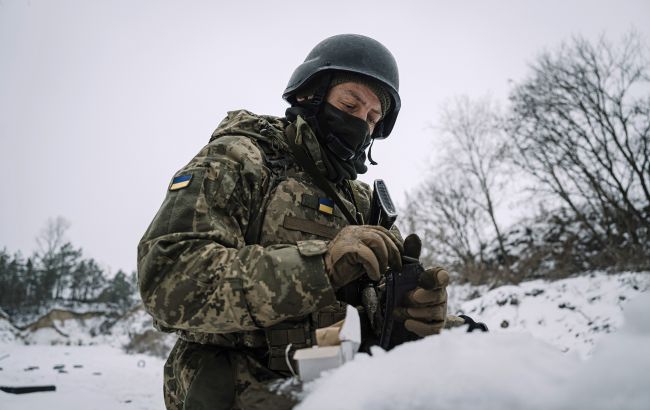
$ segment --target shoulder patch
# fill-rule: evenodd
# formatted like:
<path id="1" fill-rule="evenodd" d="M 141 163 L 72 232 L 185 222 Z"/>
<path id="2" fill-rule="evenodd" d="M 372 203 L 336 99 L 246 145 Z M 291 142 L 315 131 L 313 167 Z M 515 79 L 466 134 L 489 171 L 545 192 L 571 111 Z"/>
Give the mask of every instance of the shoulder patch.
<path id="1" fill-rule="evenodd" d="M 334 201 L 328 198 L 319 198 L 319 211 L 326 214 L 332 215 L 334 211 L 334 205 L 335 207 Z"/>
<path id="2" fill-rule="evenodd" d="M 192 179 L 192 174 L 184 174 L 186 175 L 181 175 L 173 178 L 172 182 L 171 182 L 168 190 L 173 191 L 185 188 L 190 185 L 190 183 Z"/>
<path id="3" fill-rule="evenodd" d="M 329 215 L 340 218 L 344 218 L 344 217 L 340 210 L 336 206 L 333 200 L 326 198 L 321 198 L 309 194 L 303 193 L 302 196 L 301 204 L 306 207 L 316 210 L 324 214 Z"/>

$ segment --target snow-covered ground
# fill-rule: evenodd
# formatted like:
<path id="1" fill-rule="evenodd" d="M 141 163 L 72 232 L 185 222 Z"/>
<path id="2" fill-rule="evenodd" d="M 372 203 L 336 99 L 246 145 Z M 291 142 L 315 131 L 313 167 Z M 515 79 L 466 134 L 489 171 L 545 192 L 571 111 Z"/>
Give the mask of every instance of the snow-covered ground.
<path id="1" fill-rule="evenodd" d="M 535 281 L 490 290 L 464 286 L 450 288 L 450 313 L 463 312 L 491 327 L 489 334 L 465 333 L 462 328 L 401 346 L 390 352 L 376 351 L 373 357 L 360 354 L 352 361 L 305 386 L 300 409 L 503 409 L 649 409 L 650 402 L 650 273 L 625 273 L 612 275 L 594 274 L 552 282 Z M 150 330 L 151 320 L 142 310 L 134 310 L 109 326 L 98 318 L 53 318 L 52 324 L 29 332 L 16 330 L 0 317 L 0 385 L 55 384 L 57 392 L 14 395 L 0 392 L 0 409 L 110 409 L 114 408 L 163 409 L 161 389 L 163 360 L 151 356 L 126 354 L 121 347 L 135 336 Z M 483 293 L 479 298 L 466 301 L 467 295 Z"/>
<path id="2" fill-rule="evenodd" d="M 590 355 L 600 338 L 616 330 L 623 322 L 623 313 L 626 303 L 650 289 L 650 273 L 631 273 L 608 274 L 603 272 L 594 272 L 588 275 L 550 282 L 540 280 L 524 282 L 517 286 L 503 286 L 488 292 L 479 298 L 467 301 L 457 301 L 470 291 L 467 287 L 451 290 L 450 313 L 460 312 L 487 324 L 491 332 L 522 332 L 531 334 L 535 338 L 549 343 L 566 352 L 570 351 L 577 352 L 583 359 Z"/>
<path id="3" fill-rule="evenodd" d="M 120 349 L 108 346 L 57 346 L 2 344 L 0 348 L 0 357 L 8 355 L 4 360 L 0 360 L 0 386 L 56 385 L 56 391 L 17 395 L 0 392 L 0 410 L 27 410 L 50 409 L 73 410 L 143 409 L 151 410 L 164 408 L 162 393 L 162 372 L 164 360 L 146 355 L 127 355 Z"/>
<path id="4" fill-rule="evenodd" d="M 453 410 L 496 409 L 650 409 L 650 294 L 645 293 L 627 306 L 627 322 L 621 331 L 603 338 L 590 359 L 583 362 L 575 352 L 564 353 L 554 347 L 527 334 L 502 332 L 484 333 L 465 333 L 460 329 L 400 346 L 389 353 L 377 351 L 373 357 L 359 354 L 353 361 L 307 385 L 304 399 L 298 409 L 448 409 Z"/>

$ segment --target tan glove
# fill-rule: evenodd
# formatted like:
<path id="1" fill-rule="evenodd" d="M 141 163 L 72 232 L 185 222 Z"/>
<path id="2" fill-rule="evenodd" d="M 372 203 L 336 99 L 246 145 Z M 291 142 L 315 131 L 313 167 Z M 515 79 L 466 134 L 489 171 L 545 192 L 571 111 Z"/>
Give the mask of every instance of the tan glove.
<path id="1" fill-rule="evenodd" d="M 343 228 L 329 244 L 327 252 L 324 256 L 325 266 L 333 287 L 338 289 L 365 274 L 372 280 L 378 281 L 383 273 L 390 267 L 397 270 L 402 270 L 401 255 L 403 251 L 403 245 L 385 228 L 378 226 L 361 225 L 357 226 L 351 225 Z"/>
<path id="2" fill-rule="evenodd" d="M 446 288 L 449 282 L 449 274 L 443 267 L 436 267 L 428 269 L 421 273 L 418 282 L 418 286 L 407 294 L 404 305 L 395 309 L 395 317 L 404 320 L 404 325 L 407 330 L 421 337 L 439 333 L 444 326 L 447 313 L 447 293 Z M 421 246 L 420 238 L 413 234 L 406 237 L 404 246 L 407 250 L 406 255 L 419 259 Z"/>

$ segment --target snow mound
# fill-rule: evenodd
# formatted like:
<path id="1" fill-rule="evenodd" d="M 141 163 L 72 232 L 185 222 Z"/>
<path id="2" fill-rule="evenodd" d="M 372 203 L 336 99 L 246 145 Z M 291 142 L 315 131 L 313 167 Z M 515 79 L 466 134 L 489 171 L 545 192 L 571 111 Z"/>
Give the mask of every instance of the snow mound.
<path id="1" fill-rule="evenodd" d="M 97 344 L 95 337 L 100 333 L 100 329 L 105 320 L 106 313 L 100 311 L 96 312 L 88 311 L 84 312 L 80 312 L 58 309 L 53 309 L 34 322 L 22 328 L 21 334 L 25 344 L 58 345 L 68 345 L 73 344 L 80 345 Z"/>
<path id="2" fill-rule="evenodd" d="M 595 272 L 588 275 L 550 282 L 540 280 L 524 282 L 517 286 L 504 286 L 485 293 L 482 297 L 462 303 L 449 303 L 458 311 L 487 324 L 491 332 L 526 332 L 565 351 L 575 351 L 583 358 L 589 357 L 601 337 L 616 330 L 623 323 L 623 308 L 627 302 L 650 288 L 650 273 L 631 273 L 609 274 L 602 272 Z"/>
<path id="3" fill-rule="evenodd" d="M 16 333 L 17 331 L 7 318 L 0 315 L 0 344 L 5 343 L 10 343 L 16 341 Z"/>
<path id="4" fill-rule="evenodd" d="M 353 361 L 305 386 L 304 398 L 297 409 L 447 409 L 460 410 L 517 408 L 522 409 L 647 409 L 650 402 L 650 321 L 647 314 L 650 310 L 650 294 L 644 293 L 629 304 L 626 314 L 626 324 L 618 333 L 605 336 L 589 360 L 582 360 L 576 352 L 563 353 L 555 347 L 522 332 L 464 333 L 462 328 L 403 345 L 390 352 L 373 351 L 373 357 L 359 353 Z"/>

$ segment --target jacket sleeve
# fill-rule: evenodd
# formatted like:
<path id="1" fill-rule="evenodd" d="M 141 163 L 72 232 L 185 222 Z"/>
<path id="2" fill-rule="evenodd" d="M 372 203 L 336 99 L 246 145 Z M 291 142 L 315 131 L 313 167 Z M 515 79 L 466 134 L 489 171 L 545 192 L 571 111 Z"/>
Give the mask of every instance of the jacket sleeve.
<path id="1" fill-rule="evenodd" d="M 251 217 L 262 207 L 270 176 L 263 165 L 260 151 L 247 137 L 221 137 L 211 143 L 185 167 L 176 173 L 161 207 L 138 246 L 138 274 L 140 291 L 146 310 L 164 327 L 210 333 L 225 333 L 267 327 L 290 318 L 302 316 L 335 302 L 334 291 L 325 272 L 322 255 L 326 252 L 326 242 L 316 240 L 266 247 L 245 244 L 245 236 Z"/>

